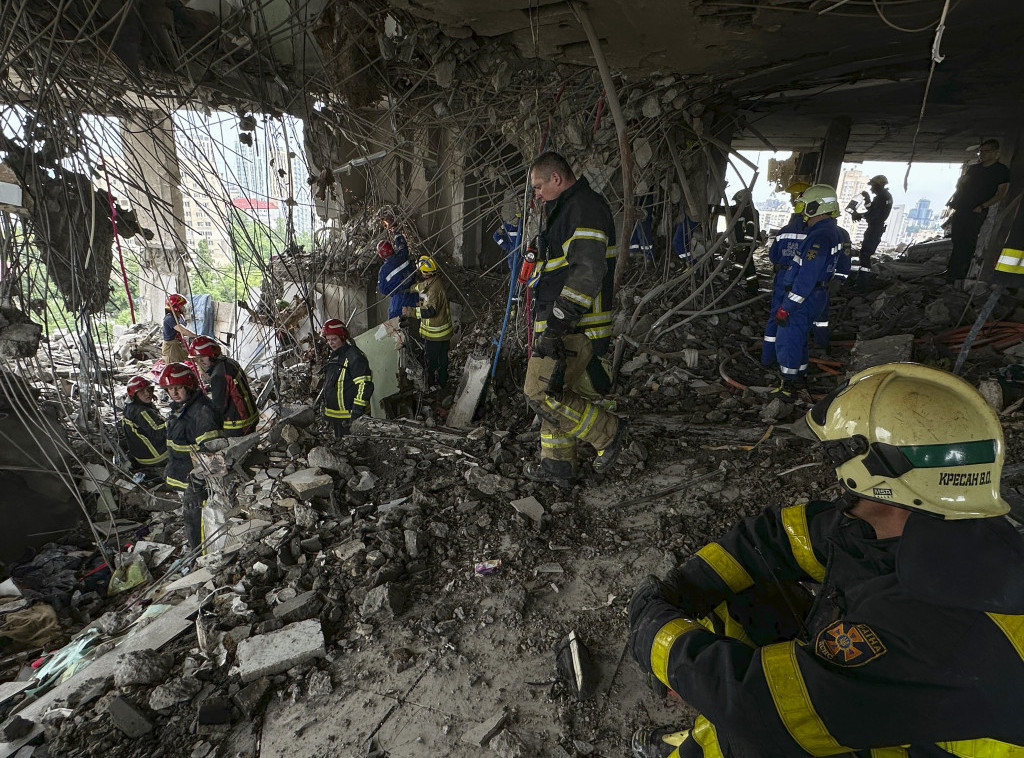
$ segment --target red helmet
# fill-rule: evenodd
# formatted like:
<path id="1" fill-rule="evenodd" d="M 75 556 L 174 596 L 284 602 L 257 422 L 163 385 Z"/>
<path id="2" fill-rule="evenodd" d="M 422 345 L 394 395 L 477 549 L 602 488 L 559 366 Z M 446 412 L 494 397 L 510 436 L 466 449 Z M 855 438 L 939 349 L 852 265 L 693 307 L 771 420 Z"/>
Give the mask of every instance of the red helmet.
<path id="1" fill-rule="evenodd" d="M 334 335 L 344 340 L 348 340 L 350 336 L 349 330 L 340 319 L 330 319 L 323 324 L 322 331 L 322 335 L 327 336 Z"/>
<path id="2" fill-rule="evenodd" d="M 203 356 L 211 358 L 215 358 L 221 355 L 222 351 L 218 342 L 212 338 L 207 336 L 198 336 L 192 340 L 189 346 L 189 353 L 193 356 Z"/>
<path id="3" fill-rule="evenodd" d="M 159 380 L 160 386 L 165 387 L 181 386 L 198 389 L 198 381 L 194 372 L 189 366 L 183 363 L 171 363 L 166 366 L 161 373 Z"/>
<path id="4" fill-rule="evenodd" d="M 167 296 L 165 303 L 166 309 L 176 313 L 181 312 L 187 304 L 186 298 L 179 294 L 175 293 Z"/>
<path id="5" fill-rule="evenodd" d="M 127 382 L 127 393 L 129 398 L 134 398 L 135 394 L 141 390 L 152 388 L 152 382 L 148 379 L 142 376 L 135 376 Z"/>
<path id="6" fill-rule="evenodd" d="M 386 259 L 394 254 L 394 247 L 388 240 L 381 240 L 377 245 L 376 249 L 378 254 L 382 259 Z"/>

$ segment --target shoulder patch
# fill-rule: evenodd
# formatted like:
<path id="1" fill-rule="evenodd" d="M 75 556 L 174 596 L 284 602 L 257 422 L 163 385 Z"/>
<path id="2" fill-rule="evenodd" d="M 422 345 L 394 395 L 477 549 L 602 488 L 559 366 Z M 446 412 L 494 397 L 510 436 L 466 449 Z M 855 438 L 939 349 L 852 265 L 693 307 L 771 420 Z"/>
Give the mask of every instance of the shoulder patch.
<path id="1" fill-rule="evenodd" d="M 888 650 L 873 630 L 865 624 L 849 623 L 839 620 L 826 627 L 818 634 L 816 642 L 816 652 L 818 656 L 837 665 L 849 667 L 861 666 L 885 654 Z"/>
<path id="2" fill-rule="evenodd" d="M 817 256 L 817 246 L 813 246 L 807 253 L 804 257 L 807 261 L 814 260 Z"/>

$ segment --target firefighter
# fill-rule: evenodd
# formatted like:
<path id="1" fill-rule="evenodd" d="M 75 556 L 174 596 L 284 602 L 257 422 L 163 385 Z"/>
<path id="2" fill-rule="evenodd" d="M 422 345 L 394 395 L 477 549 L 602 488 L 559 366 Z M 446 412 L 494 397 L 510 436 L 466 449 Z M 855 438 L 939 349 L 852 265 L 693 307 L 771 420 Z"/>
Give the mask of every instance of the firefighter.
<path id="1" fill-rule="evenodd" d="M 405 317 L 419 319 L 419 335 L 423 345 L 427 386 L 433 390 L 443 389 L 448 384 L 448 352 L 453 329 L 450 307 L 444 284 L 439 274 L 439 266 L 432 257 L 424 255 L 417 260 L 417 267 L 421 280 L 412 286 L 412 291 L 418 295 L 418 305 L 404 307 L 402 312 Z"/>
<path id="2" fill-rule="evenodd" d="M 1019 714 L 1024 678 L 1024 539 L 1004 517 L 1010 508 L 999 494 L 1005 442 L 997 416 L 973 386 L 951 374 L 919 364 L 882 364 L 859 373 L 814 406 L 806 417 L 843 489 L 838 501 L 774 508 L 741 524 L 661 579 L 646 577 L 629 604 L 630 649 L 643 670 L 702 712 L 691 730 L 642 729 L 633 736 L 633 754 L 646 758 L 839 755 L 918 758 L 940 756 L 1015 756 L 1024 751 L 1024 723 Z M 796 583 L 821 583 L 813 595 Z"/>
<path id="3" fill-rule="evenodd" d="M 180 492 L 183 505 L 183 518 L 188 545 L 192 548 L 199 546 L 204 538 L 202 532 L 202 507 L 206 497 L 205 484 L 193 474 L 193 458 L 196 453 L 204 451 L 206 444 L 223 436 L 222 421 L 218 411 L 207 397 L 200 391 L 196 375 L 190 367 L 182 363 L 173 363 L 166 366 L 160 375 L 159 384 L 166 389 L 171 400 L 171 413 L 167 422 L 167 438 L 168 456 L 165 472 L 165 483 Z"/>
<path id="4" fill-rule="evenodd" d="M 152 381 L 142 376 L 134 376 L 127 384 L 128 400 L 124 407 L 119 425 L 119 435 L 122 445 L 127 451 L 134 464 L 144 467 L 150 467 L 164 464 L 168 458 L 167 447 L 166 423 L 160 411 L 154 404 L 154 394 Z"/>
<path id="5" fill-rule="evenodd" d="M 771 305 L 762 343 L 761 363 L 766 366 L 774 366 L 777 361 L 776 351 L 777 327 L 774 316 L 787 294 L 786 281 L 800 247 L 807 234 L 806 225 L 802 215 L 803 203 L 798 196 L 812 185 L 802 181 L 792 181 L 786 189 L 790 196 L 790 203 L 794 211 L 786 225 L 779 229 L 769 249 L 769 260 L 775 267 Z"/>
<path id="6" fill-rule="evenodd" d="M 401 317 L 403 307 L 416 305 L 418 298 L 410 289 L 416 270 L 408 257 L 408 249 L 401 234 L 396 236 L 404 242 L 399 248 L 385 239 L 377 243 L 377 252 L 382 261 L 378 276 L 378 293 L 389 296 L 388 319 Z"/>
<path id="7" fill-rule="evenodd" d="M 594 358 L 605 354 L 611 334 L 612 304 L 611 290 L 615 257 L 615 231 L 611 212 L 605 200 L 591 188 L 585 178 L 577 178 L 564 157 L 550 151 L 537 158 L 530 167 L 530 180 L 536 199 L 545 205 L 538 239 L 538 262 L 530 285 L 534 287 L 534 340 L 523 389 L 529 404 L 541 419 L 540 462 L 527 462 L 523 475 L 534 481 L 551 483 L 561 487 L 571 487 L 577 475 L 577 442 L 582 439 L 597 450 L 593 471 L 603 473 L 613 465 L 625 443 L 625 423 L 597 404 L 583 387 L 597 384 L 591 370 L 601 366 Z M 597 392 L 610 390 L 609 380 Z"/>
<path id="8" fill-rule="evenodd" d="M 339 438 L 349 433 L 352 421 L 369 412 L 369 403 L 374 389 L 372 373 L 366 356 L 350 339 L 349 331 L 340 319 L 330 319 L 322 326 L 322 333 L 332 351 L 325 366 L 323 397 L 324 414 L 330 423 L 335 436 Z"/>
<path id="9" fill-rule="evenodd" d="M 211 337 L 199 336 L 191 342 L 189 350 L 197 365 L 209 378 L 210 398 L 215 408 L 222 417 L 224 437 L 236 437 L 245 435 L 255 431 L 259 417 L 255 400 L 243 369 L 238 362 L 223 355 L 220 344 Z"/>
<path id="10" fill-rule="evenodd" d="M 799 197 L 803 204 L 802 215 L 807 225 L 807 235 L 802 242 L 784 281 L 785 296 L 773 315 L 777 329 L 776 351 L 782 381 L 775 392 L 784 396 L 791 396 L 802 380 L 809 363 L 808 338 L 813 319 L 821 314 L 823 301 L 827 301 L 827 286 L 834 273 L 843 244 L 834 215 L 839 208 L 835 189 L 829 185 L 817 184 L 805 190 Z"/>
<path id="11" fill-rule="evenodd" d="M 862 239 L 858 264 L 854 269 L 856 276 L 855 286 L 861 291 L 870 287 L 872 275 L 871 259 L 879 244 L 886 229 L 885 223 L 890 214 L 893 202 L 892 194 L 885 188 L 889 180 L 883 175 L 876 175 L 869 180 L 870 195 L 863 191 L 866 208 L 865 213 L 853 212 L 852 217 L 853 221 L 858 222 L 863 219 L 868 223 Z"/>
<path id="12" fill-rule="evenodd" d="M 196 333 L 185 327 L 186 321 L 187 301 L 185 297 L 176 293 L 167 296 L 165 303 L 165 314 L 162 324 L 162 356 L 165 366 L 177 362 L 185 362 L 188 358 L 188 352 L 185 338 L 196 338 Z"/>

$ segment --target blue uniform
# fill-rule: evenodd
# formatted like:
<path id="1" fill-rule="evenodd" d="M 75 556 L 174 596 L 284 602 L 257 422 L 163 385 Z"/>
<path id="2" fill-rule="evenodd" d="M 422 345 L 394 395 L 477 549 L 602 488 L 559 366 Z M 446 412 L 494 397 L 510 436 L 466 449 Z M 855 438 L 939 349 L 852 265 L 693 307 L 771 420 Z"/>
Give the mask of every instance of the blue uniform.
<path id="1" fill-rule="evenodd" d="M 769 250 L 769 259 L 776 266 L 770 312 L 763 339 L 761 360 L 763 365 L 770 366 L 776 363 L 776 350 L 777 328 L 774 317 L 786 294 L 785 282 L 793 265 L 793 259 L 798 253 L 807 233 L 806 225 L 801 215 L 794 212 L 787 224 L 779 230 Z"/>
<path id="2" fill-rule="evenodd" d="M 416 293 L 410 292 L 409 288 L 414 280 L 415 267 L 409 260 L 406 246 L 398 247 L 396 238 L 395 252 L 383 261 L 378 276 L 378 292 L 385 295 L 390 295 L 388 314 L 389 319 L 402 315 L 402 308 L 406 306 L 415 307 L 418 303 L 418 297 Z"/>
<path id="3" fill-rule="evenodd" d="M 843 228 L 836 225 L 842 242 L 841 248 L 837 255 L 833 279 L 845 283 L 850 276 L 852 265 L 852 243 L 848 232 Z M 816 345 L 826 349 L 829 345 L 829 322 L 830 292 L 826 289 L 821 307 L 812 324 L 812 337 Z"/>
<path id="4" fill-rule="evenodd" d="M 798 252 L 784 280 L 785 295 L 780 306 L 789 313 L 788 324 L 778 328 L 776 345 L 779 367 L 785 381 L 793 381 L 806 372 L 808 365 L 808 335 L 814 318 L 822 312 L 823 304 L 827 307 L 827 284 L 834 274 L 843 243 L 836 220 L 830 217 L 819 221 L 809 228 Z"/>

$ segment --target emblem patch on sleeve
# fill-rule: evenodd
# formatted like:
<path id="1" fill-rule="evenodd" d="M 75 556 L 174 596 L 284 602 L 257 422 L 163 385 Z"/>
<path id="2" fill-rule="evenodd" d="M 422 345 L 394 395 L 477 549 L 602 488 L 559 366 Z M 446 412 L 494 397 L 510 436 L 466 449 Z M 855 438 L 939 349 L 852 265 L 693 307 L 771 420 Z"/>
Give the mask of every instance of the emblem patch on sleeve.
<path id="1" fill-rule="evenodd" d="M 873 630 L 865 624 L 853 624 L 838 620 L 822 630 L 817 637 L 816 650 L 818 656 L 838 665 L 851 667 L 863 665 L 885 654 L 888 650 Z"/>
<path id="2" fill-rule="evenodd" d="M 805 256 L 805 259 L 809 261 L 814 260 L 817 256 L 817 247 L 810 249 Z"/>

